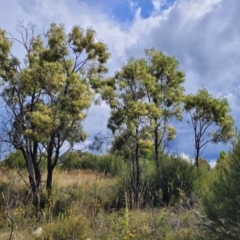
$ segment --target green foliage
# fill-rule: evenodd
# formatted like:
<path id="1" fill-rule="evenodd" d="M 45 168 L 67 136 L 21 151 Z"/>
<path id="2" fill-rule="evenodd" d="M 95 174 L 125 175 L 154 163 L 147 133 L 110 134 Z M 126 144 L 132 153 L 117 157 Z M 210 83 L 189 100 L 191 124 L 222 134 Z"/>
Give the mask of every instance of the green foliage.
<path id="1" fill-rule="evenodd" d="M 194 182 L 194 188 L 193 190 L 194 194 L 200 197 L 204 194 L 209 185 L 209 184 L 215 176 L 215 170 L 211 168 L 209 164 L 205 159 L 199 158 L 199 166 L 196 172 L 197 176 L 197 177 Z"/>
<path id="2" fill-rule="evenodd" d="M 192 164 L 184 160 L 179 157 L 170 157 L 165 154 L 160 160 L 161 167 L 157 175 L 156 172 L 151 173 L 146 180 L 147 189 L 145 199 L 155 206 L 158 206 L 164 204 L 168 204 L 173 205 L 181 200 L 185 197 L 190 197 L 193 193 L 194 188 L 194 184 L 198 177 L 197 171 Z"/>
<path id="3" fill-rule="evenodd" d="M 17 150 L 17 151 L 10 154 L 6 156 L 4 160 L 2 160 L 1 165 L 6 167 L 10 169 L 16 168 L 16 166 L 20 169 L 24 169 L 26 166 L 25 160 L 23 156 L 21 151 Z"/>
<path id="4" fill-rule="evenodd" d="M 108 123 L 108 127 L 114 132 L 118 132 L 115 147 L 116 148 L 119 144 L 121 140 L 128 141 L 126 137 L 131 138 L 131 137 L 136 138 L 135 130 L 137 129 L 138 133 L 137 137 L 139 142 L 144 145 L 150 146 L 151 145 L 149 141 L 150 137 L 155 136 L 157 142 L 155 147 L 158 148 L 162 144 L 164 139 L 169 141 L 175 138 L 176 131 L 173 127 L 169 125 L 171 118 L 175 117 L 180 120 L 181 118 L 181 110 L 180 105 L 182 98 L 184 89 L 182 85 L 184 81 L 184 73 L 178 69 L 178 63 L 173 57 L 165 56 L 162 52 L 158 52 L 154 49 L 146 50 L 146 55 L 148 59 L 130 59 L 128 63 L 123 66 L 121 71 L 117 72 L 114 77 L 110 79 L 116 90 L 113 94 L 107 95 L 103 93 L 103 98 L 108 101 L 112 109 L 111 116 Z M 142 125 L 147 125 L 147 127 L 142 127 Z M 121 129 L 125 124 L 125 128 Z"/>
<path id="5" fill-rule="evenodd" d="M 187 113 L 188 112 L 190 116 L 190 120 L 189 124 L 193 129 L 194 133 L 195 153 L 196 164 L 198 167 L 198 160 L 202 152 L 202 150 L 209 142 L 216 143 L 222 142 L 225 143 L 229 141 L 233 136 L 233 126 L 234 122 L 230 114 L 230 108 L 227 99 L 218 99 L 209 94 L 206 89 L 200 89 L 196 95 L 190 94 L 185 97 L 184 102 L 184 107 Z"/>
<path id="6" fill-rule="evenodd" d="M 162 52 L 158 52 L 154 49 L 146 50 L 146 55 L 147 59 L 130 59 L 127 64 L 124 64 L 121 70 L 115 73 L 114 77 L 108 79 L 102 93 L 102 98 L 108 102 L 111 108 L 111 115 L 108 121 L 108 126 L 115 135 L 115 140 L 113 141 L 112 150 L 115 153 L 120 154 L 126 158 L 131 159 L 131 164 L 129 165 L 131 177 L 132 186 L 134 190 L 136 205 L 140 189 L 141 173 L 139 162 L 139 158 L 145 156 L 149 155 L 149 149 L 154 148 L 154 155 L 156 166 L 156 172 L 160 168 L 159 159 L 160 154 L 159 151 L 163 152 L 169 141 L 173 140 L 176 136 L 176 131 L 174 127 L 170 125 L 171 118 L 175 118 L 181 121 L 181 109 L 180 105 L 183 97 L 183 84 L 185 75 L 182 71 L 178 70 L 178 63 L 174 57 L 165 56 Z M 112 86 L 112 91 L 109 91 L 109 86 Z M 161 145 L 164 149 L 159 149 Z"/>
<path id="7" fill-rule="evenodd" d="M 118 175 L 121 175 L 125 169 L 125 166 L 123 158 L 118 156 L 107 154 L 105 155 L 99 156 L 98 161 L 98 171 L 101 172 L 106 173 L 104 174 L 114 176 Z"/>
<path id="8" fill-rule="evenodd" d="M 157 174 L 155 170 L 155 165 L 154 161 L 144 161 L 143 158 L 140 162 L 141 166 L 145 166 L 142 175 L 139 197 L 142 206 L 158 207 L 167 205 L 172 206 L 178 203 L 180 203 L 185 199 L 194 195 L 194 191 L 196 187 L 196 184 L 199 180 L 199 171 L 190 163 L 184 160 L 179 157 L 170 157 L 166 155 L 160 160 L 161 166 L 159 173 Z M 133 190 L 131 184 L 131 177 L 127 172 L 121 176 L 115 185 L 113 190 L 117 192 L 118 200 L 118 207 L 125 207 L 125 193 L 127 193 L 130 208 L 133 207 Z"/>
<path id="9" fill-rule="evenodd" d="M 70 152 L 69 152 L 65 154 L 59 159 L 59 163 L 62 169 L 66 170 L 75 169 L 79 169 L 80 167 L 80 155 L 82 154 L 77 151 L 72 151 Z"/>
<path id="10" fill-rule="evenodd" d="M 211 167 L 207 161 L 206 159 L 200 158 L 199 159 L 199 164 L 200 172 L 209 171 L 210 171 Z"/>
<path id="11" fill-rule="evenodd" d="M 240 135 L 238 134 L 234 143 L 233 148 L 229 154 L 228 159 L 229 160 L 224 162 L 226 163 L 221 165 L 221 168 L 216 169 L 217 173 L 217 177 L 215 177 L 209 185 L 208 191 L 206 191 L 203 197 L 202 202 L 202 208 L 204 216 L 205 224 L 206 229 L 208 229 L 212 239 L 239 239 L 239 229 L 240 207 L 240 187 L 239 183 L 240 163 L 239 159 L 240 153 Z M 221 154 L 223 158 L 225 154 Z"/>
<path id="12" fill-rule="evenodd" d="M 229 156 L 223 151 L 221 151 L 217 160 L 217 162 L 215 168 L 217 171 L 221 171 L 221 169 L 224 169 L 228 163 L 229 159 Z"/>
<path id="13" fill-rule="evenodd" d="M 96 171 L 108 175 L 112 176 L 119 175 L 121 174 L 125 167 L 124 161 L 121 157 L 110 154 L 102 155 L 100 156 L 89 153 L 69 152 L 60 160 L 60 164 L 62 169 L 72 170 L 75 169 L 83 169 Z"/>
<path id="14" fill-rule="evenodd" d="M 96 33 L 93 29 L 89 28 L 85 30 L 77 26 L 73 27 L 68 35 L 66 33 L 63 25 L 52 24 L 46 34 L 42 35 L 36 35 L 34 26 L 30 23 L 27 27 L 23 26 L 18 26 L 18 32 L 20 35 L 20 40 L 14 37 L 12 43 L 7 36 L 5 31 L 0 30 L 0 77 L 2 81 L 0 97 L 7 109 L 3 124 L 5 126 L 11 126 L 4 129 L 5 140 L 11 143 L 14 147 L 22 152 L 26 163 L 26 167 L 29 173 L 29 179 L 32 191 L 35 192 L 40 189 L 41 181 L 41 173 L 39 167 L 39 160 L 43 154 L 46 155 L 48 175 L 46 185 L 47 189 L 51 190 L 52 180 L 52 173 L 60 157 L 60 150 L 64 143 L 68 142 L 72 145 L 77 142 L 85 140 L 87 136 L 81 125 L 86 116 L 86 111 L 92 103 L 93 93 L 90 89 L 91 79 L 102 80 L 102 74 L 107 71 L 105 64 L 110 55 L 106 45 L 100 41 L 96 41 Z M 19 43 L 25 52 L 25 56 L 23 63 L 15 57 L 11 50 L 14 40 Z"/>
<path id="15" fill-rule="evenodd" d="M 26 162 L 22 153 L 20 150 L 16 150 L 16 151 L 9 154 L 5 157 L 5 159 L 0 162 L 0 166 L 2 166 L 6 167 L 10 169 L 18 168 L 18 169 L 22 170 L 26 169 Z M 42 157 L 42 158 L 39 164 L 41 170 L 44 171 L 46 169 L 47 163 L 46 158 Z"/>
<path id="16" fill-rule="evenodd" d="M 183 83 L 185 79 L 185 74 L 178 69 L 178 61 L 173 57 L 164 55 L 163 52 L 158 52 L 153 48 L 145 51 L 148 60 L 146 64 L 148 65 L 149 71 L 151 77 L 144 79 L 144 84 L 147 97 L 150 106 L 153 107 L 158 108 L 160 112 L 158 115 L 154 114 L 149 116 L 150 122 L 150 131 L 153 137 L 154 147 L 154 156 L 156 168 L 156 172 L 158 172 L 160 167 L 160 156 L 164 153 L 165 149 L 168 145 L 169 141 L 173 140 L 176 136 L 176 129 L 170 125 L 172 118 L 176 118 L 178 120 L 182 119 L 181 111 L 182 113 L 181 104 L 184 90 Z"/>

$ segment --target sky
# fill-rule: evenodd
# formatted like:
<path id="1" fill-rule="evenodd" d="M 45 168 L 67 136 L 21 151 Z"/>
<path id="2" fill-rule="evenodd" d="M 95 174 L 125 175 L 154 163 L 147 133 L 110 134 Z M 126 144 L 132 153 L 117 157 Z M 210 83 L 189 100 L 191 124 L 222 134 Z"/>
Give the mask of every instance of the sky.
<path id="1" fill-rule="evenodd" d="M 240 110 L 239 102 L 240 94 L 240 0 L 235 0 L 33 0 L 0 0 L 0 27 L 16 35 L 15 28 L 19 21 L 36 23 L 39 32 L 46 32 L 51 23 L 64 23 L 67 32 L 76 24 L 84 28 L 92 27 L 96 30 L 98 38 L 106 43 L 111 53 L 111 57 L 108 62 L 109 76 L 113 75 L 131 57 L 137 58 L 144 57 L 144 50 L 153 47 L 157 50 L 162 51 L 167 55 L 174 56 L 179 62 L 179 67 L 186 75 L 184 86 L 187 93 L 196 93 L 198 89 L 205 87 L 214 97 L 223 97 L 228 98 L 235 123 L 239 128 Z M 92 140 L 94 135 L 100 132 L 107 134 L 106 125 L 109 114 L 109 107 L 102 102 L 101 106 L 92 106 L 89 110 L 84 126 L 89 135 L 88 141 Z M 177 138 L 172 142 L 170 150 L 187 158 L 194 156 L 193 134 L 185 119 L 179 123 L 174 123 L 177 129 Z M 213 166 L 221 150 L 229 151 L 230 145 L 217 144 L 219 145 L 208 145 L 202 156 L 208 160 Z M 16 46 L 15 52 L 20 51 Z"/>

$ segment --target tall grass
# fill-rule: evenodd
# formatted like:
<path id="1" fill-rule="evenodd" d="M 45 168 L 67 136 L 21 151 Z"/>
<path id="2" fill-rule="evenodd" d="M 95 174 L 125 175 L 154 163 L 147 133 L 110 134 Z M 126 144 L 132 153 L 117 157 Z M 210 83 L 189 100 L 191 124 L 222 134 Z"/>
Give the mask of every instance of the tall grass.
<path id="1" fill-rule="evenodd" d="M 142 181 L 143 181 L 144 196 L 147 203 L 142 205 L 142 209 L 136 210 L 131 210 L 131 194 L 129 186 L 129 178 L 127 170 L 123 170 L 121 174 L 114 176 L 96 171 L 92 170 L 64 170 L 56 169 L 54 176 L 53 192 L 49 200 L 44 189 L 39 202 L 40 205 L 37 212 L 32 197 L 18 173 L 13 169 L 2 168 L 0 171 L 1 176 L 0 181 L 0 190 L 3 197 L 0 201 L 0 239 L 9 239 L 11 225 L 7 216 L 5 205 L 13 201 L 10 210 L 13 221 L 13 239 L 64 239 L 68 240 L 77 239 L 164 239 L 168 240 L 173 239 L 199 239 L 203 234 L 197 226 L 199 219 L 194 210 L 174 207 L 167 207 L 163 205 L 154 203 L 155 185 L 150 184 L 155 182 L 154 168 L 151 162 L 145 163 L 143 162 L 148 170 L 144 172 Z M 173 162 L 175 167 L 162 163 L 163 170 L 167 170 L 173 174 L 172 177 L 177 179 L 174 187 L 181 187 L 191 192 L 190 180 L 184 177 L 185 171 L 190 171 L 183 167 L 185 163 L 179 163 Z M 41 226 L 44 232 L 38 237 L 32 233 Z M 179 170 L 178 175 L 174 175 L 174 170 Z M 43 174 L 43 180 L 46 180 L 46 174 Z M 163 201 L 162 194 L 159 202 Z M 27 180 L 27 176 L 23 171 L 24 176 Z"/>

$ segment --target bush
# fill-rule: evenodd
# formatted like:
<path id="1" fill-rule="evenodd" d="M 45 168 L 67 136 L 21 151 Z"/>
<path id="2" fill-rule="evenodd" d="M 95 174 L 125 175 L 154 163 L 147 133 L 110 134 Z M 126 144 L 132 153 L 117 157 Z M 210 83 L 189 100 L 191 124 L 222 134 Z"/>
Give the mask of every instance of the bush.
<path id="1" fill-rule="evenodd" d="M 26 166 L 25 160 L 23 156 L 21 151 L 19 150 L 18 150 L 14 152 L 6 156 L 6 157 L 1 163 L 1 165 L 6 167 L 10 169 L 12 169 L 16 167 L 16 165 L 17 165 L 19 169 L 24 169 Z"/>
<path id="2" fill-rule="evenodd" d="M 2 161 L 1 162 L 0 166 L 6 167 L 10 169 L 19 168 L 21 170 L 26 169 L 26 163 L 22 153 L 20 150 L 15 150 L 17 151 L 13 152 L 6 156 L 6 158 Z M 41 162 L 40 163 L 40 168 L 42 171 L 46 169 L 47 167 L 47 162 L 45 158 L 42 158 Z"/>
<path id="3" fill-rule="evenodd" d="M 120 174 L 121 172 L 124 168 L 124 160 L 120 157 L 108 154 L 100 156 L 89 153 L 70 152 L 65 155 L 60 161 L 61 167 L 63 169 L 69 170 L 74 169 L 85 169 L 95 171 L 109 175 L 114 176 Z"/>
<path id="4" fill-rule="evenodd" d="M 83 216 L 78 216 L 78 217 L 59 219 L 59 221 L 51 223 L 45 226 L 43 226 L 43 229 L 44 233 L 35 239 L 42 240 L 85 240 L 88 236 L 89 230 L 89 226 L 86 218 L 82 217 Z"/>
<path id="5" fill-rule="evenodd" d="M 139 196 L 141 206 L 160 207 L 166 205 L 173 205 L 181 200 L 186 200 L 186 198 L 191 197 L 194 191 L 195 183 L 199 177 L 199 172 L 194 165 L 184 160 L 179 157 L 170 157 L 166 155 L 160 161 L 160 170 L 158 174 L 156 173 L 155 162 L 147 160 L 146 162 L 141 158 L 141 165 L 144 166 L 141 177 L 141 184 Z M 124 171 L 123 172 L 117 184 L 114 187 L 118 197 L 118 207 L 125 207 L 125 198 L 127 193 L 128 201 L 132 207 L 131 201 L 133 194 L 133 189 L 131 185 L 131 177 L 128 172 Z"/>
<path id="6" fill-rule="evenodd" d="M 59 159 L 59 161 L 61 168 L 65 170 L 78 169 L 80 168 L 80 153 L 76 151 L 72 151 L 67 153 Z"/>
<path id="7" fill-rule="evenodd" d="M 123 158 L 116 156 L 108 154 L 109 155 L 105 155 L 99 156 L 98 161 L 98 170 L 99 172 L 103 172 L 107 175 L 116 176 L 114 175 L 119 175 L 123 172 L 124 168 L 124 162 Z"/>
<path id="8" fill-rule="evenodd" d="M 146 204 L 151 204 L 154 206 L 158 206 L 164 204 L 173 205 L 178 202 L 181 198 L 190 196 L 193 192 L 194 188 L 194 184 L 198 176 L 197 169 L 190 163 L 184 160 L 179 157 L 170 157 L 165 154 L 160 161 L 160 169 L 158 173 L 152 171 L 145 179 L 145 185 L 147 186 L 144 199 L 146 200 Z"/>
<path id="9" fill-rule="evenodd" d="M 96 171 L 98 171 L 98 156 L 90 153 L 83 153 L 85 154 L 81 156 L 79 163 L 79 169 L 86 169 Z"/>
<path id="10" fill-rule="evenodd" d="M 204 216 L 204 225 L 209 231 L 210 236 L 214 239 L 239 239 L 239 235 L 240 203 L 240 186 L 239 182 L 240 172 L 240 134 L 235 138 L 237 139 L 233 144 L 233 148 L 228 157 L 227 161 L 221 163 L 221 167 L 218 169 L 216 169 L 218 177 L 213 179 L 209 185 L 209 189 L 205 193 L 202 200 L 202 209 Z"/>

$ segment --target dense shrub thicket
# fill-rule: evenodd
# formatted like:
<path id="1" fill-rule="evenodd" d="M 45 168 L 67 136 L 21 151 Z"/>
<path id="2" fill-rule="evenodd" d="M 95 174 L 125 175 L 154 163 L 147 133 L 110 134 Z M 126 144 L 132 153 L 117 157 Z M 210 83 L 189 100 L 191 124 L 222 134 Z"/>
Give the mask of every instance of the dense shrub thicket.
<path id="1" fill-rule="evenodd" d="M 103 155 L 96 155 L 88 152 L 84 153 L 79 152 L 75 151 L 76 152 L 70 152 L 65 155 L 60 161 L 60 167 L 64 170 L 71 170 L 82 169 L 91 170 L 108 175 L 113 176 L 122 174 L 123 171 L 125 166 L 123 158 L 121 157 L 109 154 Z"/>
<path id="2" fill-rule="evenodd" d="M 229 153 L 228 157 L 222 153 L 219 160 L 215 170 L 215 178 L 209 183 L 208 188 L 204 193 L 202 197 L 202 210 L 204 217 L 204 225 L 213 239 L 239 239 L 240 206 L 240 187 L 239 183 L 240 171 L 240 135 L 238 134 L 233 144 L 233 148 Z"/>

